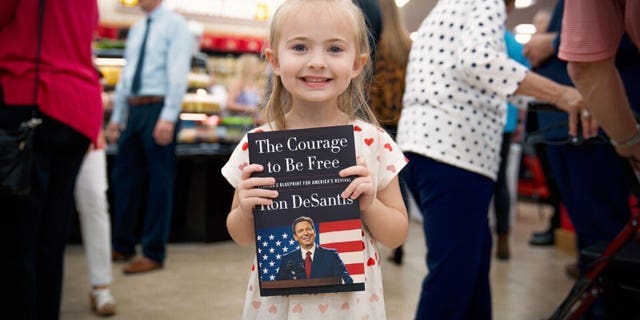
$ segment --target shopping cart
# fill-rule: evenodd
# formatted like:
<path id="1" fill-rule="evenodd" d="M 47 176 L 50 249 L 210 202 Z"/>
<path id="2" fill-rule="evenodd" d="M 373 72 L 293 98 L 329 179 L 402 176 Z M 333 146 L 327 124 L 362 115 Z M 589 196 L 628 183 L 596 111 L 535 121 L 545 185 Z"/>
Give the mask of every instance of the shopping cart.
<path id="1" fill-rule="evenodd" d="M 576 281 L 568 294 L 549 319 L 554 320 L 571 320 L 580 319 L 598 297 L 602 296 L 604 292 L 602 275 L 619 252 L 625 247 L 630 250 L 625 253 L 640 257 L 640 246 L 628 246 L 631 242 L 640 240 L 640 212 L 636 211 L 632 215 L 624 227 L 612 241 L 588 263 L 585 271 Z M 533 132 L 527 136 L 524 143 L 531 143 L 569 144 L 578 145 L 585 143 L 610 143 L 605 137 L 600 136 L 593 142 L 587 142 L 580 135 L 561 141 L 551 141 L 545 140 L 541 132 Z M 629 184 L 634 195 L 640 200 L 640 184 L 638 180 L 638 173 L 633 170 L 627 159 L 620 158 L 629 180 Z M 554 106 L 547 103 L 537 102 L 530 102 L 529 107 L 529 112 L 563 112 Z M 543 127 L 542 131 L 547 130 Z"/>

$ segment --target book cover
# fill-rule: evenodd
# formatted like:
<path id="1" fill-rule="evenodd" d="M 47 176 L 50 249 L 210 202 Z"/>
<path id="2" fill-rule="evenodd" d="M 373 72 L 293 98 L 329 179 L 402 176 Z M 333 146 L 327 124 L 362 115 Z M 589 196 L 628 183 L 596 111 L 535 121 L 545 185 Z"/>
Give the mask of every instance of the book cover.
<path id="1" fill-rule="evenodd" d="M 276 178 L 275 184 L 264 188 L 279 190 L 279 195 L 270 206 L 255 206 L 254 214 L 260 293 L 264 296 L 312 293 L 355 291 L 364 291 L 364 258 L 359 204 L 357 200 L 343 199 L 340 195 L 354 177 L 339 177 L 339 171 L 356 164 L 353 125 L 340 126 L 248 133 L 248 143 L 250 163 L 263 164 L 264 170 L 253 176 Z M 314 246 L 312 258 L 306 259 L 306 250 Z"/>

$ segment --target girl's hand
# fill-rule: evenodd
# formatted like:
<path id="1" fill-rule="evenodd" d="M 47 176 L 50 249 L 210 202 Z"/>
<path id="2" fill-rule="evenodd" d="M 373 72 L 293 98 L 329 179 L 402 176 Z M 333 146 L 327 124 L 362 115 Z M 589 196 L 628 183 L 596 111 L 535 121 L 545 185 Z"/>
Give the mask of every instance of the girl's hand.
<path id="1" fill-rule="evenodd" d="M 344 169 L 339 172 L 339 177 L 357 176 L 340 195 L 344 198 L 359 199 L 360 210 L 363 211 L 367 210 L 372 204 L 375 198 L 374 189 L 374 182 L 371 174 L 366 165 L 366 162 L 358 156 L 356 165 Z"/>
<path id="2" fill-rule="evenodd" d="M 243 213 L 253 213 L 253 208 L 257 205 L 268 205 L 272 204 L 274 198 L 278 197 L 278 191 L 260 188 L 262 186 L 274 185 L 276 179 L 272 177 L 251 177 L 252 172 L 260 172 L 264 170 L 263 166 L 258 164 L 250 164 L 242 169 L 241 181 L 237 187 L 237 193 L 239 205 Z"/>

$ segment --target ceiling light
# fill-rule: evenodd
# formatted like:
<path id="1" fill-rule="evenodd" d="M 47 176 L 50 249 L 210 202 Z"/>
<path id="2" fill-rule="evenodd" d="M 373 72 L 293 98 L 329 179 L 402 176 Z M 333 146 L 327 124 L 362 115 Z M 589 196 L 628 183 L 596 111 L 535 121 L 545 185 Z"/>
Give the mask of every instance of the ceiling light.
<path id="1" fill-rule="evenodd" d="M 532 24 L 517 24 L 514 29 L 516 33 L 531 34 L 537 33 L 536 32 L 536 27 Z"/>
<path id="2" fill-rule="evenodd" d="M 529 42 L 532 36 L 531 34 L 516 34 L 515 36 L 515 40 L 521 44 L 525 44 Z"/>
<path id="3" fill-rule="evenodd" d="M 395 0 L 396 6 L 400 8 L 407 4 L 410 0 Z"/>
<path id="4" fill-rule="evenodd" d="M 528 7 L 532 5 L 537 1 L 533 0 L 516 0 L 515 3 L 515 8 L 524 8 Z"/>

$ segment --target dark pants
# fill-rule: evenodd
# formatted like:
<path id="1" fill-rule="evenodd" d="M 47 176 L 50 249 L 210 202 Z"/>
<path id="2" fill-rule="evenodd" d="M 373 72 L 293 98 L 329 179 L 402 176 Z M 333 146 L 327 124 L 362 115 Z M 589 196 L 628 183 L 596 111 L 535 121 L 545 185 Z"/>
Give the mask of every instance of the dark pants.
<path id="1" fill-rule="evenodd" d="M 629 204 L 630 190 L 627 178 L 624 173 L 621 160 L 609 144 L 586 144 L 579 146 L 566 145 L 560 146 L 547 145 L 547 154 L 551 170 L 556 179 L 560 194 L 576 232 L 578 252 L 596 243 L 603 241 L 608 244 L 622 229 L 629 219 L 631 213 Z M 607 319 L 607 311 L 603 301 L 599 298 L 591 307 L 584 319 Z M 586 269 L 586 265 L 580 261 L 580 268 L 583 273 Z"/>
<path id="2" fill-rule="evenodd" d="M 496 221 L 496 233 L 500 235 L 509 233 L 510 221 L 510 215 L 511 201 L 508 187 L 507 172 L 512 133 L 503 133 L 502 142 L 500 152 L 500 159 L 499 170 L 497 175 L 497 179 L 494 185 L 494 210 Z"/>
<path id="3" fill-rule="evenodd" d="M 2 319 L 58 319 L 61 297 L 64 252 L 73 206 L 73 192 L 77 174 L 89 144 L 89 139 L 67 126 L 44 115 L 40 115 L 44 122 L 35 130 L 34 143 L 34 158 L 32 176 L 32 192 L 27 196 L 16 196 L 0 190 L 0 209 L 3 221 L 0 225 L 0 242 L 2 246 L 3 261 L 0 265 L 0 273 L 3 277 L 2 287 L 5 292 L 1 301 Z M 0 107 L 0 128 L 12 128 L 31 116 L 31 109 L 23 107 Z"/>
<path id="4" fill-rule="evenodd" d="M 138 240 L 135 234 L 135 226 L 137 219 L 138 202 L 142 197 L 146 198 L 146 209 L 140 242 L 144 256 L 160 263 L 164 261 L 166 253 L 166 244 L 169 234 L 173 206 L 175 162 L 175 134 L 173 143 L 166 146 L 157 145 L 152 134 L 164 103 L 155 103 L 141 106 L 130 106 L 127 125 L 118 142 L 118 152 L 112 174 L 112 184 L 114 201 L 113 234 L 113 249 L 124 254 L 133 254 Z"/>
<path id="5" fill-rule="evenodd" d="M 493 193 L 493 181 L 489 178 L 412 153 L 406 153 L 409 162 L 405 177 L 407 185 L 423 215 L 423 225 L 427 247 L 427 259 L 428 274 L 424 279 L 419 303 L 415 318 L 420 320 L 459 319 L 491 319 L 491 298 L 489 278 L 492 239 L 487 216 L 489 204 Z"/>
<path id="6" fill-rule="evenodd" d="M 578 249 L 582 250 L 600 241 L 610 242 L 621 230 L 630 217 L 630 207 L 629 203 L 630 191 L 627 178 L 624 174 L 621 160 L 612 147 L 606 144 L 586 144 L 581 146 L 547 146 L 547 154 L 553 174 L 556 178 L 562 200 L 566 207 L 570 218 L 576 230 Z"/>

